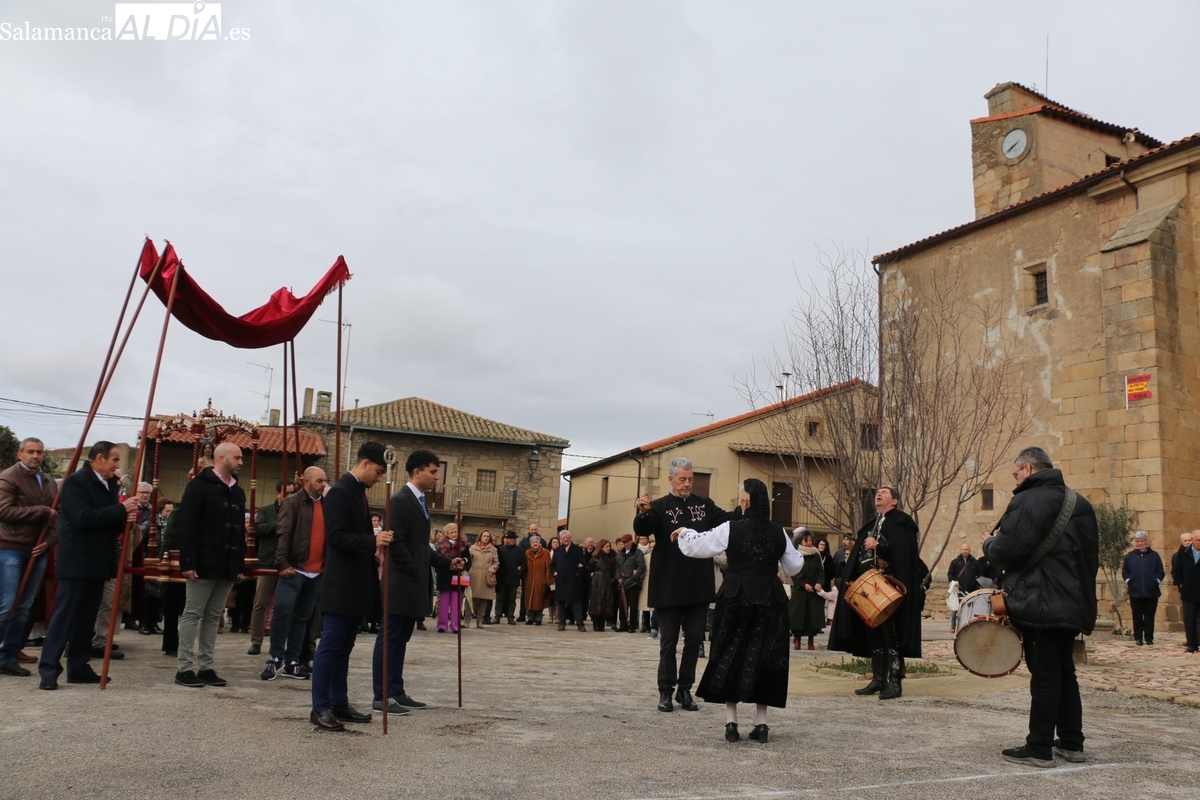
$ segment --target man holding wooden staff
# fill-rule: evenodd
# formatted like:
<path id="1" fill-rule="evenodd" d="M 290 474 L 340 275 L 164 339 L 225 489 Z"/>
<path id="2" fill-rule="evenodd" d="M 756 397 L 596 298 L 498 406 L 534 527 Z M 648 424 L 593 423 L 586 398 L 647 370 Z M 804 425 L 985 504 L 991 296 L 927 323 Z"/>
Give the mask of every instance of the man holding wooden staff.
<path id="1" fill-rule="evenodd" d="M 0 473 L 0 674 L 24 677 L 32 674 L 18 663 L 18 655 L 28 616 L 36 596 L 47 561 L 46 551 L 58 541 L 58 512 L 51 508 L 57 493 L 57 482 L 41 470 L 44 454 L 44 444 L 37 438 L 28 438 L 20 442 L 17 463 Z M 22 597 L 17 597 L 22 577 L 31 559 L 34 563 Z M 47 534 L 43 542 L 37 543 L 43 527 L 47 528 Z"/>
<path id="2" fill-rule="evenodd" d="M 440 466 L 439 457 L 429 450 L 418 450 L 409 454 L 404 465 L 409 481 L 390 498 L 390 521 L 394 536 L 386 567 L 389 571 L 388 634 L 386 644 L 382 628 L 377 636 L 373 657 L 373 710 L 383 711 L 383 647 L 388 647 L 388 714 L 405 714 L 415 708 L 424 708 L 426 704 L 412 699 L 405 690 L 403 668 L 407 645 L 417 622 L 432 613 L 429 582 L 431 566 L 457 571 L 464 568 L 463 558 L 450 559 L 430 547 L 431 524 L 425 494 L 436 488 Z"/>

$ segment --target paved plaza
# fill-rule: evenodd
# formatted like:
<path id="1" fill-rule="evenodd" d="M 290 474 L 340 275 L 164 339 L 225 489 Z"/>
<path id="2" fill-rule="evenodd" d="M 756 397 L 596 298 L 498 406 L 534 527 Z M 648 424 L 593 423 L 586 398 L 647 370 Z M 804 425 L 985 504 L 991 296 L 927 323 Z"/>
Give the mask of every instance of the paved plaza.
<path id="1" fill-rule="evenodd" d="M 851 694 L 862 681 L 812 669 L 812 662 L 839 658 L 822 650 L 794 653 L 789 707 L 771 712 L 770 743 L 723 741 L 724 709 L 701 703 L 700 712 L 656 712 L 656 643 L 639 634 L 559 632 L 545 625 L 539 628 L 499 626 L 463 633 L 463 709 L 456 706 L 456 637 L 417 631 L 409 650 L 407 689 L 431 707 L 391 721 L 387 738 L 378 719 L 341 734 L 318 732 L 309 724 L 309 683 L 279 678 L 270 683 L 259 680 L 262 658 L 245 655 L 247 636 L 226 633 L 218 638 L 217 669 L 230 686 L 195 690 L 172 685 L 176 663 L 158 651 L 158 639 L 123 633 L 120 642 L 129 657 L 114 664 L 110 689 L 63 684 L 57 692 L 38 691 L 35 678 L 0 678 L 0 796 L 7 798 L 171 798 L 415 797 L 426 798 L 899 798 L 1119 798 L 1200 797 L 1200 709 L 1122 691 L 1083 690 L 1088 763 L 1045 770 L 1006 764 L 998 751 L 1022 743 L 1026 729 L 1027 677 L 1019 673 L 992 682 L 965 674 L 907 680 L 903 699 L 885 703 Z M 369 637 L 363 636 L 354 652 L 350 677 L 351 701 L 363 708 L 370 702 Z M 940 623 L 926 626 L 930 652 L 944 651 L 948 635 Z"/>

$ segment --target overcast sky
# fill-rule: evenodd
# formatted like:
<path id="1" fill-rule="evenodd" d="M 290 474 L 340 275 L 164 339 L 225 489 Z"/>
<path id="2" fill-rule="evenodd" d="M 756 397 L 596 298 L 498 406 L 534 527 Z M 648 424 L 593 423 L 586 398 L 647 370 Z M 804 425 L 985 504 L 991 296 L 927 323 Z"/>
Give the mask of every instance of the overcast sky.
<path id="1" fill-rule="evenodd" d="M 1076 110 L 1170 141 L 1200 130 L 1199 5 L 1186 1 L 1136 8 L 1125 2 L 892 3 L 518 2 L 295 3 L 229 0 L 222 5 L 223 27 L 249 30 L 248 42 L 0 42 L 0 233 L 5 333 L 0 355 L 0 397 L 85 409 L 144 235 L 171 240 L 194 278 L 236 315 L 258 305 L 283 284 L 303 295 L 341 254 L 355 273 L 344 294 L 350 333 L 347 405 L 416 395 L 504 422 L 567 438 L 574 454 L 605 455 L 682 431 L 748 409 L 734 383 L 777 346 L 800 279 L 812 275 L 817 247 L 885 251 L 973 218 L 968 119 L 986 115 L 985 91 L 1008 79 L 1046 89 L 1046 35 L 1050 37 L 1048 94 Z M 264 409 L 267 374 L 247 361 L 275 366 L 273 406 L 280 400 L 282 351 L 236 351 L 176 326 L 170 332 L 155 411 L 188 413 L 206 403 L 256 420 Z M 152 299 L 102 410 L 141 417 L 163 307 Z M 112 2 L 0 3 L 0 25 L 99 26 Z M 300 386 L 333 389 L 336 326 L 314 320 L 298 339 Z M 0 403 L 0 423 L 59 447 L 74 444 L 80 421 L 36 415 Z M 103 423 L 94 434 L 133 442 L 138 424 Z M 337 305 L 327 302 L 316 317 L 334 320 Z"/>

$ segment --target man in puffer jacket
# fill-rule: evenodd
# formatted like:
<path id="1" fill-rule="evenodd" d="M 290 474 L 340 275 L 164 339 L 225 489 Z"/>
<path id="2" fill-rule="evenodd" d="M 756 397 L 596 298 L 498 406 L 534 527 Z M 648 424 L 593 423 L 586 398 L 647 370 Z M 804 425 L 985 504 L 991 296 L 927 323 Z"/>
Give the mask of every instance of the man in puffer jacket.
<path id="1" fill-rule="evenodd" d="M 1056 470 L 1044 449 L 1029 446 L 1016 457 L 1013 476 L 1018 485 L 996 531 L 982 538 L 984 553 L 992 564 L 1005 570 L 1006 609 L 1023 638 L 1026 663 L 1031 675 L 1031 703 L 1029 731 L 1025 747 L 1003 750 L 1004 760 L 1041 767 L 1055 767 L 1054 754 L 1072 762 L 1084 762 L 1081 701 L 1073 660 L 1074 641 L 1079 633 L 1092 634 L 1097 614 L 1096 581 L 1098 566 L 1098 542 L 1095 512 L 1086 498 L 1075 494 L 1074 507 L 1063 530 L 1049 550 L 1040 555 L 1039 547 L 1051 536 L 1069 493 L 1060 470 Z"/>

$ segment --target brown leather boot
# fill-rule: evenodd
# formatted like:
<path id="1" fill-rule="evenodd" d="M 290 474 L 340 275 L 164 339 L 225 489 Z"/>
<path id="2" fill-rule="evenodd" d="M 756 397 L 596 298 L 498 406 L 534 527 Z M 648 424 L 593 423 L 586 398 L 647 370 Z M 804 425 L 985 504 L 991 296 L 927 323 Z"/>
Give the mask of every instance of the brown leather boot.
<path id="1" fill-rule="evenodd" d="M 802 650 L 801 643 L 801 638 L 798 636 L 794 636 L 794 650 Z"/>
<path id="2" fill-rule="evenodd" d="M 814 642 L 814 636 L 808 636 L 808 644 L 807 649 L 811 651 L 815 649 Z"/>
<path id="3" fill-rule="evenodd" d="M 476 627 L 480 629 L 484 628 L 483 627 L 483 624 L 481 619 L 477 618 L 476 621 Z"/>

